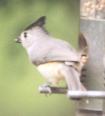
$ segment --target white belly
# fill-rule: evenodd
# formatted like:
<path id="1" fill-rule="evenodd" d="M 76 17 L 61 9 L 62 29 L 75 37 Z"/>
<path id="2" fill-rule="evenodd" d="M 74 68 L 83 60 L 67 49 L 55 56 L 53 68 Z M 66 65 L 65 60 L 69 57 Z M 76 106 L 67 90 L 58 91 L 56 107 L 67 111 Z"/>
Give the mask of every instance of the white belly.
<path id="1" fill-rule="evenodd" d="M 59 81 L 64 79 L 64 78 L 61 74 L 61 70 L 63 66 L 63 63 L 51 62 L 49 63 L 43 64 L 38 66 L 37 68 L 41 74 L 45 77 L 46 80 L 54 85 L 58 84 Z"/>

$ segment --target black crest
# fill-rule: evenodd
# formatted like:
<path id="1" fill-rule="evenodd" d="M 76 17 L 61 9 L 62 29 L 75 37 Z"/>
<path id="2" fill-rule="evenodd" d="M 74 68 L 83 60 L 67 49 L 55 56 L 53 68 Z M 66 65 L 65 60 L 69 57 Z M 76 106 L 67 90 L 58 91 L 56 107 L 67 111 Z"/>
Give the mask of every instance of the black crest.
<path id="1" fill-rule="evenodd" d="M 44 23 L 45 25 L 46 16 L 43 16 L 38 19 L 33 23 L 24 29 L 26 30 L 30 29 L 36 26 L 43 27 Z"/>

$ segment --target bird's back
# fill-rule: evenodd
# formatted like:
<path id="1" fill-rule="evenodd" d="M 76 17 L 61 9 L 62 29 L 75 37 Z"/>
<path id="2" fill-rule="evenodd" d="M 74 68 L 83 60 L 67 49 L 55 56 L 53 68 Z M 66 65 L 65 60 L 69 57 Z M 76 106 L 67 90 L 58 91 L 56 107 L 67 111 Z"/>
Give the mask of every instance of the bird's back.
<path id="1" fill-rule="evenodd" d="M 79 55 L 77 51 L 68 43 L 65 41 L 58 39 L 53 39 L 52 37 L 48 37 L 48 39 L 43 39 L 42 37 L 42 41 L 38 42 L 40 43 L 37 42 L 37 46 L 35 42 L 35 45 L 34 43 L 31 49 L 31 52 L 29 53 L 33 53 L 30 56 L 31 60 L 35 63 L 33 64 L 39 64 L 49 62 L 56 61 L 60 61 L 58 62 L 63 61 L 61 62 L 68 61 L 77 61 L 75 62 L 79 61 Z"/>

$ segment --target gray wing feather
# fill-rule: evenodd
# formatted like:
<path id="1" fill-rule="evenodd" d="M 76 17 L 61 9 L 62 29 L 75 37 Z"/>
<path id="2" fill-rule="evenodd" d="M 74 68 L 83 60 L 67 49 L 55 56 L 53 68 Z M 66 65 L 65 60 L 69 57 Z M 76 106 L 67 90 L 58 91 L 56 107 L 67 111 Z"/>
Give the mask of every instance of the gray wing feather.
<path id="1" fill-rule="evenodd" d="M 46 60 L 51 61 L 49 60 L 56 61 L 79 61 L 79 53 L 71 46 L 69 46 L 71 45 L 66 42 L 62 40 L 52 39 L 51 41 L 51 38 L 49 42 L 48 40 L 48 44 L 51 48 L 46 57 Z"/>
<path id="2" fill-rule="evenodd" d="M 32 62 L 36 64 L 38 64 L 54 61 L 79 61 L 79 55 L 77 51 L 71 46 L 70 45 L 70 44 L 62 40 L 54 39 L 50 38 L 52 39 L 41 40 L 41 44 L 39 41 L 39 43 L 35 43 L 32 49 L 31 50 L 33 51 L 29 51 L 29 54 L 31 55 L 29 55 Z"/>

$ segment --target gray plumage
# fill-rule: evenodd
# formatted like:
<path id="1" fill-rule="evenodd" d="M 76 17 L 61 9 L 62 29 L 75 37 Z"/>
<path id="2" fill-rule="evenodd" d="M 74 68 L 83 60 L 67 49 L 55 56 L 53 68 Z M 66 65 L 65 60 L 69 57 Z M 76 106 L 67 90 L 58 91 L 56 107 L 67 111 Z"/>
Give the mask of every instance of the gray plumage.
<path id="1" fill-rule="evenodd" d="M 79 51 L 78 51 L 74 48 L 67 42 L 59 39 L 57 39 L 53 37 L 48 33 L 44 27 L 45 21 L 45 16 L 43 16 L 33 23 L 26 28 L 24 30 L 19 37 L 18 36 L 17 42 L 21 43 L 26 50 L 28 54 L 29 58 L 32 63 L 38 67 L 42 66 L 40 67 L 42 73 L 44 69 L 43 68 L 44 65 L 42 64 L 48 64 L 46 63 L 55 62 L 60 63 L 64 66 L 59 65 L 62 67 L 68 66 L 66 67 L 69 68 L 69 73 L 68 71 L 66 72 L 65 70 L 66 68 L 61 71 L 61 69 L 59 70 L 64 77 L 67 82 L 68 87 L 73 89 L 73 88 L 77 89 L 78 87 L 81 91 L 82 86 L 81 88 L 82 85 L 80 81 L 80 72 L 83 67 L 85 63 L 82 62 L 81 58 L 85 56 L 86 56 L 87 59 L 87 51 L 83 49 L 85 49 L 87 48 L 87 44 L 86 41 L 83 36 L 80 36 L 79 47 Z M 73 82 L 73 78 L 75 80 L 73 85 L 69 83 L 72 83 L 68 81 L 72 80 Z M 46 70 L 44 71 L 48 70 L 45 65 Z M 81 42 L 82 40 L 82 44 Z M 72 78 L 71 76 L 72 74 Z M 70 73 L 71 72 L 73 73 Z M 70 87 L 71 86 L 73 87 Z"/>

